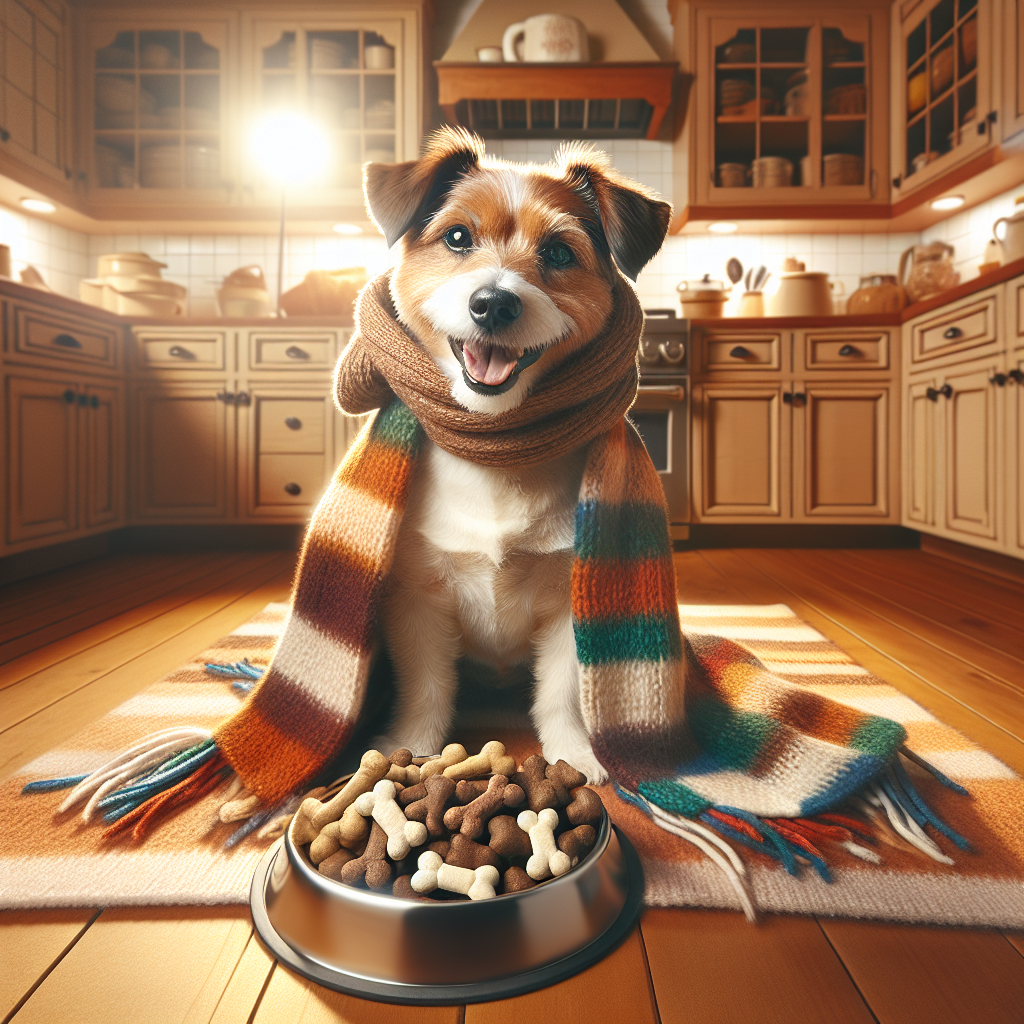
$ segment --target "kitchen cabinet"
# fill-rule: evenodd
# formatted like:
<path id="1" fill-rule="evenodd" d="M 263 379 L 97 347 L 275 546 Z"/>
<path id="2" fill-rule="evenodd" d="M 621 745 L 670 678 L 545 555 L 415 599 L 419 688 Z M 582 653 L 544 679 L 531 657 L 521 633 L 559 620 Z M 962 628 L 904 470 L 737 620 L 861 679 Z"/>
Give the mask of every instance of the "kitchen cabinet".
<path id="1" fill-rule="evenodd" d="M 1024 130 L 1024 36 L 1024 0 L 1001 0 L 1001 10 L 996 24 L 1003 26 L 1000 31 L 1003 49 L 1002 60 L 1003 79 L 1001 121 L 1001 136 L 1005 141 Z"/>
<path id="2" fill-rule="evenodd" d="M 1007 517 L 1008 527 L 1007 546 L 1011 554 L 1024 558 L 1024 349 L 1018 349 L 1012 355 L 1010 361 L 1010 383 L 1006 391 L 1007 453 L 1007 485 L 1006 490 L 1008 513 Z"/>

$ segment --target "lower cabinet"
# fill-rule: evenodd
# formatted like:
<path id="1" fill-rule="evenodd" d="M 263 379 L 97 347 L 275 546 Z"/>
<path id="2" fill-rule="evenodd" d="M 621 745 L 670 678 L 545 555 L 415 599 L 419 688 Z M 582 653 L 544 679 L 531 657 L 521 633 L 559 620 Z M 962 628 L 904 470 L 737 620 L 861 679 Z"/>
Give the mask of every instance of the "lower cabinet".
<path id="1" fill-rule="evenodd" d="M 1007 488 L 1008 526 L 1007 546 L 1010 553 L 1024 558 L 1024 348 L 1013 353 L 1006 393 L 1006 420 L 1008 444 L 1008 469 L 1007 478 L 1011 483 Z"/>

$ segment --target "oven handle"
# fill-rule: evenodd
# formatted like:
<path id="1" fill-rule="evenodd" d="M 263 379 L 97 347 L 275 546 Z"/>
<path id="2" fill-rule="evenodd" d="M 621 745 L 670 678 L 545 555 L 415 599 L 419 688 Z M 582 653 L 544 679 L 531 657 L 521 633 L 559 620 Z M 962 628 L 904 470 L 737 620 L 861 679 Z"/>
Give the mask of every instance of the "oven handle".
<path id="1" fill-rule="evenodd" d="M 686 390 L 684 385 L 640 385 L 637 392 L 638 396 L 651 396 L 666 397 L 674 400 L 681 401 L 685 400 L 686 394 Z"/>

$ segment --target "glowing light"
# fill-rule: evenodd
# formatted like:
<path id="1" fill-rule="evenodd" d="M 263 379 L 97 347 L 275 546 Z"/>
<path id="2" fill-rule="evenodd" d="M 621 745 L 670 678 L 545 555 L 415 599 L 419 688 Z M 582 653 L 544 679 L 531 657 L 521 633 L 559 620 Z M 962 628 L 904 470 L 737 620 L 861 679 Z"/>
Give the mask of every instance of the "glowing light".
<path id="1" fill-rule="evenodd" d="M 351 236 L 361 235 L 363 232 L 363 228 L 356 224 L 344 223 L 338 223 L 333 225 L 332 230 L 340 235 Z"/>
<path id="2" fill-rule="evenodd" d="M 20 205 L 27 210 L 32 212 L 49 214 L 56 212 L 56 205 L 46 200 L 28 197 L 25 197 L 20 199 Z"/>
<path id="3" fill-rule="evenodd" d="M 949 196 L 941 197 L 932 201 L 930 205 L 933 210 L 944 211 L 957 209 L 965 204 L 965 197 L 960 195 Z"/>
<path id="4" fill-rule="evenodd" d="M 708 231 L 717 234 L 728 234 L 735 233 L 738 229 L 738 224 L 733 222 L 715 222 L 708 225 Z"/>
<path id="5" fill-rule="evenodd" d="M 316 124 L 298 114 L 287 112 L 276 112 L 265 117 L 254 126 L 250 139 L 250 149 L 252 156 L 267 177 L 283 186 L 301 185 L 310 182 L 322 173 L 328 161 L 329 148 L 326 136 Z"/>

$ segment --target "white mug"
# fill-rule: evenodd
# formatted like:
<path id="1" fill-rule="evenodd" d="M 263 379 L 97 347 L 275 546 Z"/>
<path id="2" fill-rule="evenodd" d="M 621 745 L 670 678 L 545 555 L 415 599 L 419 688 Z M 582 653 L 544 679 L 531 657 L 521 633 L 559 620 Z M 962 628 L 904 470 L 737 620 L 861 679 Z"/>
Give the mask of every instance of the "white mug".
<path id="1" fill-rule="evenodd" d="M 589 58 L 589 46 L 586 26 L 576 18 L 559 14 L 540 14 L 510 25 L 503 34 L 502 47 L 505 62 L 586 62 Z M 517 47 L 521 38 L 521 56 Z"/>
<path id="2" fill-rule="evenodd" d="M 485 46 L 477 49 L 476 52 L 478 61 L 488 63 L 498 63 L 503 61 L 503 52 L 500 46 Z"/>
<path id="3" fill-rule="evenodd" d="M 371 45 L 364 48 L 364 64 L 367 69 L 376 70 L 390 69 L 394 67 L 394 48 L 387 45 Z"/>

